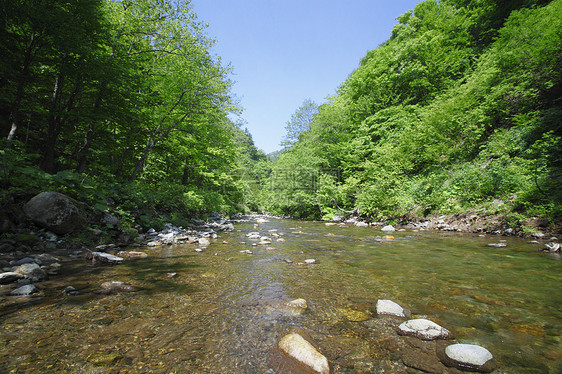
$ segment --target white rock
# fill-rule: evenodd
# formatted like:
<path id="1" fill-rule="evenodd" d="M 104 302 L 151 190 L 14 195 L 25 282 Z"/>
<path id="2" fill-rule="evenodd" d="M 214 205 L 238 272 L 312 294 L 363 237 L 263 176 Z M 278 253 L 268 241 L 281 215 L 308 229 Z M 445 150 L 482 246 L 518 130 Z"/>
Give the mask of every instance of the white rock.
<path id="1" fill-rule="evenodd" d="M 209 246 L 210 244 L 210 243 L 209 239 L 205 238 L 200 238 L 199 237 L 198 242 L 201 246 Z"/>
<path id="2" fill-rule="evenodd" d="M 368 223 L 364 222 L 358 222 L 354 224 L 358 227 L 368 227 L 369 225 Z"/>
<path id="3" fill-rule="evenodd" d="M 290 357 L 311 369 L 316 373 L 325 374 L 329 374 L 330 370 L 328 361 L 325 356 L 324 356 L 314 348 L 314 346 L 307 341 L 301 336 L 298 334 L 294 333 L 285 336 L 281 339 L 278 345 L 279 349 Z"/>
<path id="4" fill-rule="evenodd" d="M 315 264 L 316 262 L 316 260 L 314 259 L 308 259 L 304 260 L 304 263 L 307 264 Z"/>
<path id="5" fill-rule="evenodd" d="M 401 306 L 394 302 L 390 300 L 379 300 L 378 299 L 376 308 L 377 310 L 377 314 L 382 315 L 392 315 L 401 317 L 405 317 L 404 309 Z"/>
<path id="6" fill-rule="evenodd" d="M 450 332 L 446 329 L 431 321 L 426 319 L 412 319 L 401 324 L 398 328 L 400 334 L 405 335 L 409 335 L 417 337 L 424 340 L 446 339 L 450 336 Z"/>
<path id="7" fill-rule="evenodd" d="M 388 226 L 384 226 L 381 230 L 381 231 L 386 232 L 393 232 L 397 230 L 391 225 L 386 225 Z"/>
<path id="8" fill-rule="evenodd" d="M 256 219 L 256 222 L 259 223 L 268 223 L 269 221 L 265 219 L 261 218 Z"/>
<path id="9" fill-rule="evenodd" d="M 458 363 L 465 368 L 477 368 L 484 365 L 493 358 L 492 354 L 486 349 L 478 345 L 464 344 L 455 344 L 448 346 L 445 350 L 446 357 Z"/>
<path id="10" fill-rule="evenodd" d="M 488 247 L 492 247 L 499 248 L 507 247 L 507 244 L 505 243 L 491 243 L 487 244 Z"/>
<path id="11" fill-rule="evenodd" d="M 108 253 L 100 252 L 90 252 L 92 253 L 88 253 L 87 258 L 91 260 L 95 260 L 106 263 L 115 264 L 119 264 L 123 262 L 125 260 L 121 257 L 119 257 Z"/>
<path id="12" fill-rule="evenodd" d="M 196 248 L 195 251 L 196 252 L 202 252 L 204 251 L 200 248 Z"/>
<path id="13" fill-rule="evenodd" d="M 6 284 L 14 282 L 24 277 L 22 274 L 14 272 L 6 272 L 0 274 L 0 284 Z"/>

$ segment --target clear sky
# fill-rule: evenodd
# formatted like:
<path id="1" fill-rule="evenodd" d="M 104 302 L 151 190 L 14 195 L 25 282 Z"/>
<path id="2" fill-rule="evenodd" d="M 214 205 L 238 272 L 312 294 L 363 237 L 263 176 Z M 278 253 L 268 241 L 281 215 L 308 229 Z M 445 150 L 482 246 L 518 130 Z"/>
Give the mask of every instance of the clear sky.
<path id="1" fill-rule="evenodd" d="M 241 116 L 252 135 L 256 146 L 267 153 L 280 149 L 280 142 L 285 133 L 285 124 L 307 97 L 319 104 L 323 103 L 326 97 L 334 95 L 338 87 L 359 64 L 360 59 L 369 51 L 388 39 L 396 22 L 395 18 L 409 10 L 413 10 L 418 0 L 192 0 L 193 11 L 198 14 L 199 20 L 209 24 L 208 35 L 218 41 L 212 51 L 222 58 L 224 63 L 231 63 L 234 71 L 232 79 L 236 82 L 232 91 L 239 99 L 244 111 Z"/>

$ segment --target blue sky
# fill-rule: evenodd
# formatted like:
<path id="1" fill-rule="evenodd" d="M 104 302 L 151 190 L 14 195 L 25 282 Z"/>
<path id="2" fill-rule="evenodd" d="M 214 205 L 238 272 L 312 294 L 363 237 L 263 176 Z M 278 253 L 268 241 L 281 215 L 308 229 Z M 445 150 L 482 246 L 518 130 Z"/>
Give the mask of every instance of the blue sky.
<path id="1" fill-rule="evenodd" d="M 338 87 L 358 65 L 360 60 L 366 53 L 388 39 L 399 15 L 413 9 L 420 0 L 192 0 L 193 11 L 198 14 L 199 20 L 209 24 L 208 35 L 217 40 L 213 52 L 220 56 L 224 63 L 231 63 L 234 73 L 231 78 L 236 82 L 232 91 L 239 99 L 244 111 L 241 116 L 252 135 L 257 147 L 269 153 L 282 148 L 278 145 L 285 133 L 285 124 L 307 97 L 319 104 L 323 103 L 326 97 L 334 95 Z"/>

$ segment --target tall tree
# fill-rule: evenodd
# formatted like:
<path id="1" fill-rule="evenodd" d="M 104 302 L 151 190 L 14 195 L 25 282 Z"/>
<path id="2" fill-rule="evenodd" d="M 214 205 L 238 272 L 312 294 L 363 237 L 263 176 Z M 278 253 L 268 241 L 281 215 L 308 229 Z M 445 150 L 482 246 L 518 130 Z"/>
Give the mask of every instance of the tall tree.
<path id="1" fill-rule="evenodd" d="M 285 127 L 286 133 L 280 145 L 288 148 L 298 141 L 301 133 L 310 130 L 311 124 L 318 111 L 318 105 L 310 99 L 306 99 L 298 109 L 292 114 L 291 119 L 287 122 Z"/>

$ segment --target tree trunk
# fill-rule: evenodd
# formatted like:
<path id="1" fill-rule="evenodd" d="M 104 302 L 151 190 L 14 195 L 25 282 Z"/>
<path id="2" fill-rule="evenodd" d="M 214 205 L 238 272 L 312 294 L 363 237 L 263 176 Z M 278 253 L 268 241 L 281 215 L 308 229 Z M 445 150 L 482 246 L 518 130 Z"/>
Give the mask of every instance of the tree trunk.
<path id="1" fill-rule="evenodd" d="M 51 173 L 54 171 L 54 150 L 57 139 L 61 129 L 61 123 L 60 114 L 57 114 L 57 104 L 60 92 L 64 83 L 64 78 L 60 72 L 55 81 L 53 92 L 51 98 L 51 106 L 48 121 L 48 130 L 43 149 L 43 158 L 41 164 L 41 169 L 46 172 Z"/>
<path id="2" fill-rule="evenodd" d="M 19 125 L 20 115 L 20 110 L 21 102 L 23 98 L 25 85 L 29 71 L 29 67 L 31 63 L 32 59 L 32 53 L 35 46 L 35 32 L 32 30 L 29 42 L 26 48 L 24 60 L 22 67 L 20 71 L 20 75 L 17 83 L 17 87 L 16 96 L 14 100 L 10 114 L 11 128 L 7 138 L 8 141 L 15 139 L 16 133 Z"/>
<path id="3" fill-rule="evenodd" d="M 77 162 L 76 172 L 80 173 L 84 173 L 88 164 L 88 160 L 89 150 L 91 146 L 94 136 L 95 124 L 91 123 L 86 132 L 84 140 L 84 144 L 78 153 L 79 153 L 78 164 Z M 103 96 L 107 87 L 107 82 L 103 82 L 98 93 L 94 107 L 93 113 L 95 119 L 95 116 L 99 111 L 102 102 Z"/>

